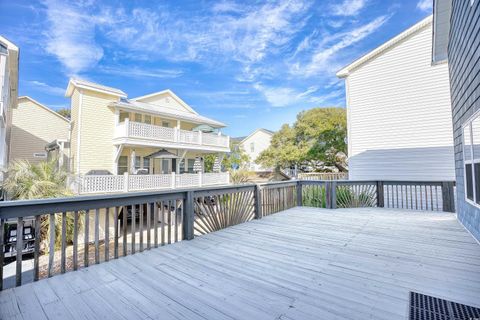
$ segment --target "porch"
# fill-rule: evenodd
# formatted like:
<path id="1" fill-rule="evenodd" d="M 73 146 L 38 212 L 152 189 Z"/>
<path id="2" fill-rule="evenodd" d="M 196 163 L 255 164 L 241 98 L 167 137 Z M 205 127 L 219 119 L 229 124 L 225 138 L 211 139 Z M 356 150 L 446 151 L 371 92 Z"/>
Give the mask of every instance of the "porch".
<path id="1" fill-rule="evenodd" d="M 474 306 L 480 307 L 480 247 L 458 222 L 453 213 L 374 208 L 326 209 L 306 207 L 295 207 L 269 216 L 196 237 L 191 241 L 184 241 L 138 253 L 123 258 L 1 292 L 0 297 L 0 319 L 65 319 L 69 318 L 88 319 L 303 319 L 406 319 L 409 313 L 409 292 L 414 291 Z"/>

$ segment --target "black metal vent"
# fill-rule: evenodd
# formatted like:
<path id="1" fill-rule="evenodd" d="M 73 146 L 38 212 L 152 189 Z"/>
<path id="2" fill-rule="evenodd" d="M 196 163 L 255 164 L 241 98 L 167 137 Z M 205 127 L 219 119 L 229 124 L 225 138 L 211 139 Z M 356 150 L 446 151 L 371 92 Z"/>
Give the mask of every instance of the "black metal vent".
<path id="1" fill-rule="evenodd" d="M 480 308 L 473 307 L 458 303 L 414 292 L 410 292 L 410 313 L 409 320 L 416 320 L 473 320 L 480 319 Z"/>

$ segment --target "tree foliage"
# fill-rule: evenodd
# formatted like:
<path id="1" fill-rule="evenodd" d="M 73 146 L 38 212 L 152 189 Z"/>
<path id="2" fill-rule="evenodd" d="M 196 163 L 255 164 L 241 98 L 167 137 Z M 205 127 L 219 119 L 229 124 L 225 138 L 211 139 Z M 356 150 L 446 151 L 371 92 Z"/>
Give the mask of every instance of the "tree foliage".
<path id="1" fill-rule="evenodd" d="M 222 167 L 226 169 L 226 170 L 243 168 L 249 160 L 249 156 L 245 152 L 238 142 L 232 141 L 230 143 L 230 148 L 231 152 L 228 154 L 226 154 L 222 161 Z M 212 172 L 214 163 L 217 154 L 208 154 L 204 156 L 204 164 L 206 172 Z"/>
<path id="2" fill-rule="evenodd" d="M 62 108 L 56 111 L 56 112 L 62 116 L 68 119 L 71 119 L 71 112 L 70 108 Z"/>
<path id="3" fill-rule="evenodd" d="M 336 165 L 339 158 L 338 154 L 346 153 L 347 146 L 345 140 L 347 131 L 346 114 L 345 110 L 341 108 L 315 108 L 310 110 L 300 112 L 297 116 L 297 121 L 291 126 L 285 123 L 279 131 L 275 133 L 272 139 L 270 147 L 260 154 L 256 162 L 265 166 L 282 168 L 309 163 L 321 162 L 327 165 Z"/>

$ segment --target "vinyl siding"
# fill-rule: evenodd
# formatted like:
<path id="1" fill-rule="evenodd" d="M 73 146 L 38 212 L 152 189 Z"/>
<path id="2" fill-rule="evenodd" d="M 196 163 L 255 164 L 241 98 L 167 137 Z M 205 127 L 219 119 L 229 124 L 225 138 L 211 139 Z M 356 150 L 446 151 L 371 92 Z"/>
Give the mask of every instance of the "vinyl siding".
<path id="1" fill-rule="evenodd" d="M 248 137 L 240 144 L 243 148 L 245 152 L 250 158 L 250 162 L 248 165 L 248 169 L 254 171 L 262 171 L 271 170 L 271 168 L 265 168 L 255 163 L 256 158 L 257 159 L 261 152 L 265 150 L 270 146 L 272 135 L 265 132 L 261 130 L 258 130 L 252 135 Z M 251 151 L 251 146 L 252 142 L 254 145 L 254 152 Z"/>
<path id="2" fill-rule="evenodd" d="M 349 175 L 352 180 L 374 179 L 393 180 L 454 180 L 453 144 L 448 71 L 448 66 L 444 64 L 431 66 L 432 24 L 430 23 L 380 55 L 362 65 L 350 73 L 346 80 L 347 92 L 348 139 L 349 149 Z"/>
<path id="3" fill-rule="evenodd" d="M 480 1 L 476 0 L 471 7 L 470 1 L 452 1 L 452 9 L 450 39 L 448 54 L 451 83 L 453 126 L 455 149 L 455 157 L 457 192 L 457 214 L 459 219 L 472 234 L 480 241 L 480 208 L 469 203 L 465 199 L 462 139 L 462 126 L 470 117 L 480 110 L 480 36 Z"/>
<path id="4" fill-rule="evenodd" d="M 115 114 L 112 108 L 108 107 L 110 103 L 117 100 L 117 97 L 91 91 L 82 91 L 80 119 L 81 123 L 80 128 L 80 162 L 79 173 L 84 174 L 91 170 L 107 170 L 113 173 L 114 159 L 114 152 L 115 148 L 112 142 L 115 130 Z"/>
<path id="5" fill-rule="evenodd" d="M 71 128 L 70 151 L 70 166 L 69 166 L 72 173 L 77 173 L 77 155 L 78 141 L 79 107 L 79 100 L 80 95 L 79 90 L 75 89 L 71 97 Z"/>
<path id="6" fill-rule="evenodd" d="M 17 108 L 13 109 L 10 161 L 18 160 L 22 159 L 30 161 L 32 163 L 36 163 L 47 160 L 44 158 L 38 158 L 33 156 L 34 153 L 45 153 L 45 145 L 57 139 L 68 139 L 69 129 L 69 122 L 55 114 L 53 110 L 49 110 L 28 99 L 24 98 L 19 100 Z"/>

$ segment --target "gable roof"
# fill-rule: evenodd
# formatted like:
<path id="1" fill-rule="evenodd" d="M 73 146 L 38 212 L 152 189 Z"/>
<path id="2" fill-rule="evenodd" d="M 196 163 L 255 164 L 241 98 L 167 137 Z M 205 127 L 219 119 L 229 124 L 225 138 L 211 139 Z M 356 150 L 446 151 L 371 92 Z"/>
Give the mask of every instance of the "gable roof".
<path id="1" fill-rule="evenodd" d="M 198 114 L 165 107 L 144 102 L 126 99 L 122 99 L 118 102 L 114 102 L 109 105 L 115 108 L 120 108 L 131 111 L 136 112 L 142 111 L 159 115 L 167 118 L 183 120 L 198 124 L 207 124 L 215 128 L 227 127 L 224 123 L 202 116 Z"/>
<path id="2" fill-rule="evenodd" d="M 371 60 L 382 54 L 413 34 L 421 30 L 432 23 L 432 15 L 431 15 L 416 24 L 401 33 L 370 52 L 361 57 L 337 72 L 336 76 L 340 78 L 344 78 L 348 76 L 353 70 L 361 66 Z"/>
<path id="3" fill-rule="evenodd" d="M 261 131 L 269 135 L 274 136 L 272 135 L 276 132 L 266 129 L 262 128 L 258 128 L 249 135 L 248 136 L 243 138 L 244 139 L 240 141 L 240 145 L 241 144 L 258 132 Z"/>
<path id="4" fill-rule="evenodd" d="M 80 79 L 70 78 L 65 95 L 66 97 L 70 97 L 73 93 L 75 87 L 88 90 L 109 94 L 111 95 L 125 98 L 127 95 L 126 93 L 119 89 L 102 85 L 88 81 Z"/>
<path id="5" fill-rule="evenodd" d="M 32 98 L 28 96 L 22 96 L 18 98 L 19 104 L 21 99 L 22 101 L 23 99 L 31 101 L 31 102 L 47 111 L 52 113 L 61 119 L 67 122 L 68 123 L 70 123 L 70 120 L 64 117 L 55 111 L 51 109 L 40 103 Z"/>
<path id="6" fill-rule="evenodd" d="M 170 89 L 166 89 L 158 92 L 153 93 L 138 97 L 130 99 L 130 100 L 139 101 L 157 96 L 163 95 L 164 94 L 168 94 L 188 110 L 193 113 L 198 114 L 198 113 L 185 102 L 172 91 Z"/>

